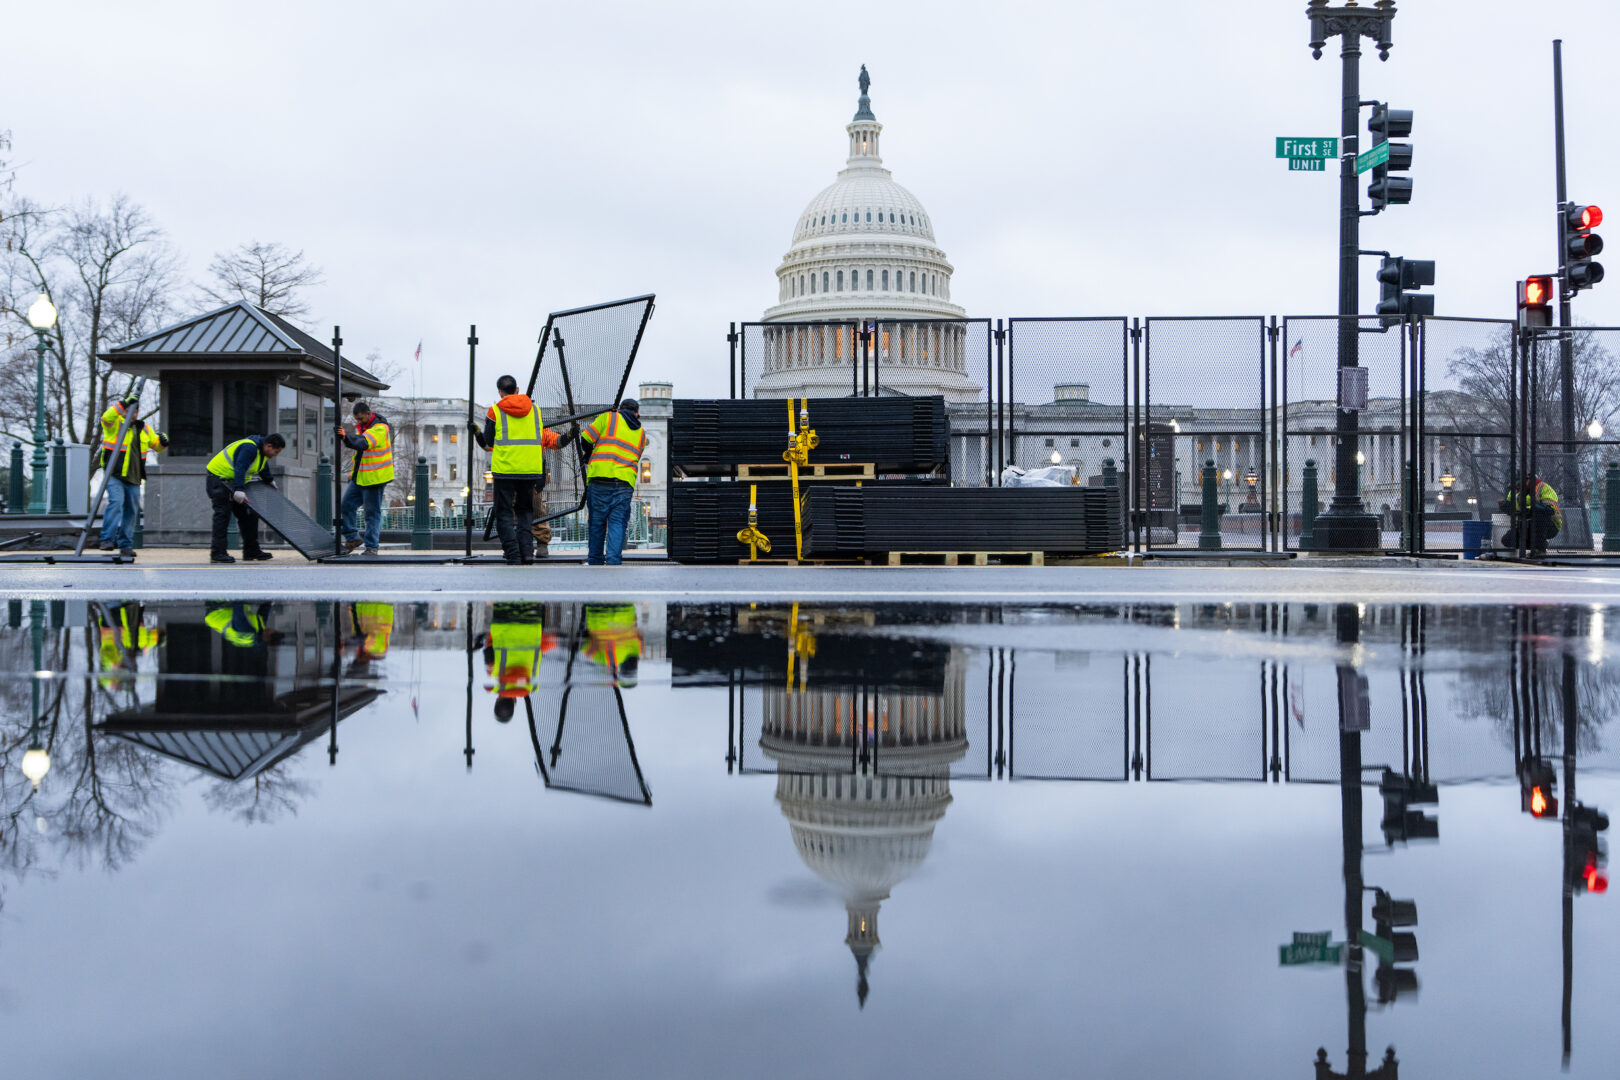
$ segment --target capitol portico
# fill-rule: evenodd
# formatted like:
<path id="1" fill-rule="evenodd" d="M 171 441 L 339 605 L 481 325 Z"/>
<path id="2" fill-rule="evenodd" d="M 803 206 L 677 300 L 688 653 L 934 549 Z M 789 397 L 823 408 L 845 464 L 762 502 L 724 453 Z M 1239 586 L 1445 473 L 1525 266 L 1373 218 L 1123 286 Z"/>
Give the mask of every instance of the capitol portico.
<path id="1" fill-rule="evenodd" d="M 952 266 L 935 240 L 932 220 L 920 200 L 893 179 L 880 156 L 881 125 L 871 110 L 868 73 L 861 67 L 859 109 L 846 127 L 849 157 L 834 182 L 813 198 L 797 219 L 791 247 L 778 268 L 778 302 L 764 312 L 762 375 L 748 391 L 755 397 L 842 396 L 851 392 L 850 372 L 864 338 L 868 355 L 875 357 L 880 388 L 909 395 L 943 394 L 948 401 L 979 401 L 982 389 L 967 376 L 967 335 L 963 309 L 950 301 Z"/>

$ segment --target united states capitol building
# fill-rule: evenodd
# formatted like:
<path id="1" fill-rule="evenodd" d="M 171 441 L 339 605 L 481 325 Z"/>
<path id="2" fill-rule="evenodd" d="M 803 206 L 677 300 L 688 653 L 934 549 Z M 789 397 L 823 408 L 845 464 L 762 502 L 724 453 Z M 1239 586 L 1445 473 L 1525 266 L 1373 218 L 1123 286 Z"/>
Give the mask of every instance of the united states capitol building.
<path id="1" fill-rule="evenodd" d="M 845 127 L 846 160 L 832 183 L 813 196 L 794 220 L 791 245 L 776 269 L 776 300 L 745 333 L 742 395 L 753 397 L 828 397 L 860 392 L 944 396 L 951 422 L 951 478 L 958 484 L 981 484 L 996 471 L 990 419 L 991 327 L 952 299 L 953 266 L 936 236 L 936 222 L 920 199 L 894 179 L 880 152 L 884 127 L 872 110 L 869 75 L 862 67 L 857 111 Z M 1107 457 L 1124 466 L 1127 432 L 1120 328 L 1038 333 L 1034 324 L 1020 325 L 1005 409 L 1010 432 L 1002 462 L 1026 468 L 1069 465 L 1080 483 L 1095 482 Z M 1206 372 L 1207 359 L 1191 344 L 1168 363 L 1167 392 L 1155 387 L 1152 423 L 1145 434 L 1157 443 L 1149 483 L 1154 507 L 1172 509 L 1198 503 L 1200 465 L 1214 459 L 1223 500 L 1235 510 L 1254 499 L 1261 470 L 1279 480 L 1283 462 L 1267 459 L 1260 435 L 1273 421 L 1249 384 L 1224 408 L 1221 382 L 1238 382 L 1238 372 Z M 1403 456 L 1399 399 L 1374 397 L 1361 417 L 1364 497 L 1374 512 L 1400 504 Z M 1329 400 L 1294 401 L 1287 419 L 1287 484 L 1296 503 L 1307 458 L 1318 462 L 1324 498 L 1331 493 L 1336 405 Z M 1474 474 L 1432 412 L 1424 489 L 1433 502 L 1443 474 L 1458 473 L 1454 505 L 1463 506 Z M 1313 363 L 1332 368 L 1331 340 L 1310 340 Z M 871 358 L 870 386 L 859 385 L 862 354 Z M 1165 405 L 1170 392 L 1190 403 Z"/>

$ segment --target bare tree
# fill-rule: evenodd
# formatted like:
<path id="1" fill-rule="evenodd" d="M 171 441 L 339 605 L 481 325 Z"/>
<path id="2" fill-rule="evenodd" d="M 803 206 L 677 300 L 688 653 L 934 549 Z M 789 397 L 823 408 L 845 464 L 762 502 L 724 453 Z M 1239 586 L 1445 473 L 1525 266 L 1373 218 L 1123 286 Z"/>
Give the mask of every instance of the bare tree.
<path id="1" fill-rule="evenodd" d="M 1507 436 L 1516 428 L 1513 412 L 1519 388 L 1511 328 L 1504 328 L 1484 347 L 1458 347 L 1447 359 L 1447 370 L 1459 389 L 1431 393 L 1428 408 L 1432 416 L 1443 417 L 1452 430 L 1463 434 L 1455 439 L 1456 467 L 1463 471 L 1471 491 L 1502 491 L 1507 484 L 1506 465 Z M 1611 429 L 1620 410 L 1620 360 L 1597 331 L 1576 326 L 1570 333 L 1573 358 L 1575 431 L 1567 436 L 1579 446 L 1573 461 L 1551 478 L 1569 484 L 1564 474 L 1575 475 L 1579 460 L 1591 452 L 1584 439 L 1584 428 L 1594 420 Z M 1534 347 L 1534 392 L 1535 438 L 1542 444 L 1538 451 L 1547 462 L 1562 456 L 1557 443 L 1566 436 L 1561 429 L 1560 351 L 1557 342 L 1541 341 Z"/>
<path id="2" fill-rule="evenodd" d="M 180 287 L 177 256 L 143 207 L 119 194 L 104 207 L 92 199 L 67 209 L 49 210 L 25 198 L 16 201 L 6 216 L 7 246 L 0 272 L 0 300 L 9 348 L 0 378 L 0 419 L 14 432 L 31 427 L 34 394 L 33 359 L 27 355 L 35 336 L 25 314 L 37 294 L 44 293 L 58 310 L 57 322 L 47 333 L 47 407 L 54 419 L 54 427 L 72 441 L 91 437 L 108 402 L 111 373 L 98 359 L 103 350 L 157 328 L 174 313 Z"/>
<path id="3" fill-rule="evenodd" d="M 263 243 L 257 240 L 241 245 L 231 251 L 216 254 L 208 269 L 214 283 L 201 287 L 206 296 L 222 304 L 245 300 L 266 311 L 294 321 L 306 320 L 311 310 L 304 292 L 324 282 L 321 269 L 307 262 L 303 250 L 294 252 L 279 243 Z"/>

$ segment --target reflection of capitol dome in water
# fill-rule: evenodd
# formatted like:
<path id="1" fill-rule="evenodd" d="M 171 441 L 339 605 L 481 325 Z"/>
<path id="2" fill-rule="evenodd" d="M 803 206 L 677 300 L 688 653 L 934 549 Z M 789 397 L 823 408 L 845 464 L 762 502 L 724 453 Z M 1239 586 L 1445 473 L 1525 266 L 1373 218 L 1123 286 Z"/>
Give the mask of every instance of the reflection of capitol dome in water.
<path id="1" fill-rule="evenodd" d="M 966 376 L 965 331 L 962 325 L 928 321 L 962 319 L 966 312 L 950 301 L 951 265 L 935 241 L 931 218 L 916 196 L 893 180 L 879 153 L 880 125 L 871 110 L 864 66 L 858 112 L 847 126 L 849 158 L 834 182 L 811 200 L 796 222 L 792 246 L 778 268 L 779 302 L 762 314 L 765 324 L 847 322 L 844 326 L 766 326 L 763 338 L 763 374 L 752 390 L 755 397 L 842 396 L 851 392 L 851 370 L 856 351 L 855 329 L 877 323 L 868 340 L 869 354 L 876 356 L 881 386 L 905 394 L 944 394 L 948 400 L 978 400 L 979 387 Z"/>
<path id="2" fill-rule="evenodd" d="M 953 653 L 941 693 L 811 688 L 795 691 L 766 686 L 760 747 L 778 768 L 777 800 L 790 825 L 795 845 L 806 865 L 841 894 L 848 914 L 847 944 L 857 960 L 859 1001 L 865 1006 L 869 958 L 879 945 L 876 915 L 893 887 L 914 873 L 929 853 L 934 828 L 951 801 L 949 765 L 966 754 L 962 665 Z"/>

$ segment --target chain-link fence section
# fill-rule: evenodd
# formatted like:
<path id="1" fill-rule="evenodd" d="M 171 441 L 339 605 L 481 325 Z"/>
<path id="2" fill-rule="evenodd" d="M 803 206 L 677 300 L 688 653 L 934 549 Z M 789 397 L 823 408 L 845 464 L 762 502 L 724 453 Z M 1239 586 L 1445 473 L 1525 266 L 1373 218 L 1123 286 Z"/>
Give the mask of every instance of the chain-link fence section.
<path id="1" fill-rule="evenodd" d="M 1137 501 L 1143 546 L 1150 548 L 1198 547 L 1202 506 L 1201 473 L 1208 462 L 1216 469 L 1217 502 L 1223 548 L 1264 548 L 1267 543 L 1266 515 L 1269 418 L 1266 389 L 1268 345 L 1265 321 L 1259 317 L 1223 318 L 1150 318 L 1144 321 L 1143 359 L 1136 414 L 1141 450 L 1137 456 Z"/>
<path id="2" fill-rule="evenodd" d="M 1555 490 L 1559 506 L 1558 532 L 1547 542 L 1550 549 L 1587 553 L 1600 547 L 1603 472 L 1609 461 L 1620 460 L 1616 413 L 1620 413 L 1620 328 L 1578 327 L 1535 331 L 1520 349 L 1523 371 L 1518 385 L 1526 400 L 1524 454 L 1516 479 L 1544 482 Z"/>
<path id="3" fill-rule="evenodd" d="M 1080 652 L 1042 652 L 1011 650 L 1008 659 L 1007 700 L 1007 775 L 1016 779 L 1126 780 L 1129 768 L 1129 735 L 1128 696 L 1130 657 Z"/>
<path id="4" fill-rule="evenodd" d="M 1105 460 L 1112 459 L 1121 485 L 1127 484 L 1130 473 L 1129 417 L 1131 360 L 1129 326 L 1124 318 L 1014 318 L 1007 321 L 1005 352 L 1005 463 L 1028 470 L 1056 465 L 1068 468 L 1076 484 L 1102 486 Z"/>
<path id="5" fill-rule="evenodd" d="M 1421 541 L 1423 550 L 1442 552 L 1464 549 L 1464 522 L 1489 520 L 1517 468 L 1514 435 L 1518 399 L 1514 323 L 1504 320 L 1432 318 L 1424 320 L 1422 336 L 1423 358 L 1418 408 L 1422 431 L 1418 487 L 1424 506 Z"/>
<path id="6" fill-rule="evenodd" d="M 1285 549 L 1309 549 L 1304 501 L 1307 476 L 1314 476 L 1318 494 L 1315 513 L 1330 505 L 1338 482 L 1337 436 L 1340 332 L 1353 332 L 1358 366 L 1366 372 L 1366 407 L 1357 410 L 1356 486 L 1365 509 L 1379 518 L 1382 549 L 1389 551 L 1405 548 L 1411 523 L 1406 478 L 1411 465 L 1417 419 L 1412 392 L 1415 382 L 1411 324 L 1386 327 L 1379 318 L 1289 317 L 1282 322 L 1281 407 L 1278 472 L 1282 490 L 1282 534 Z"/>

